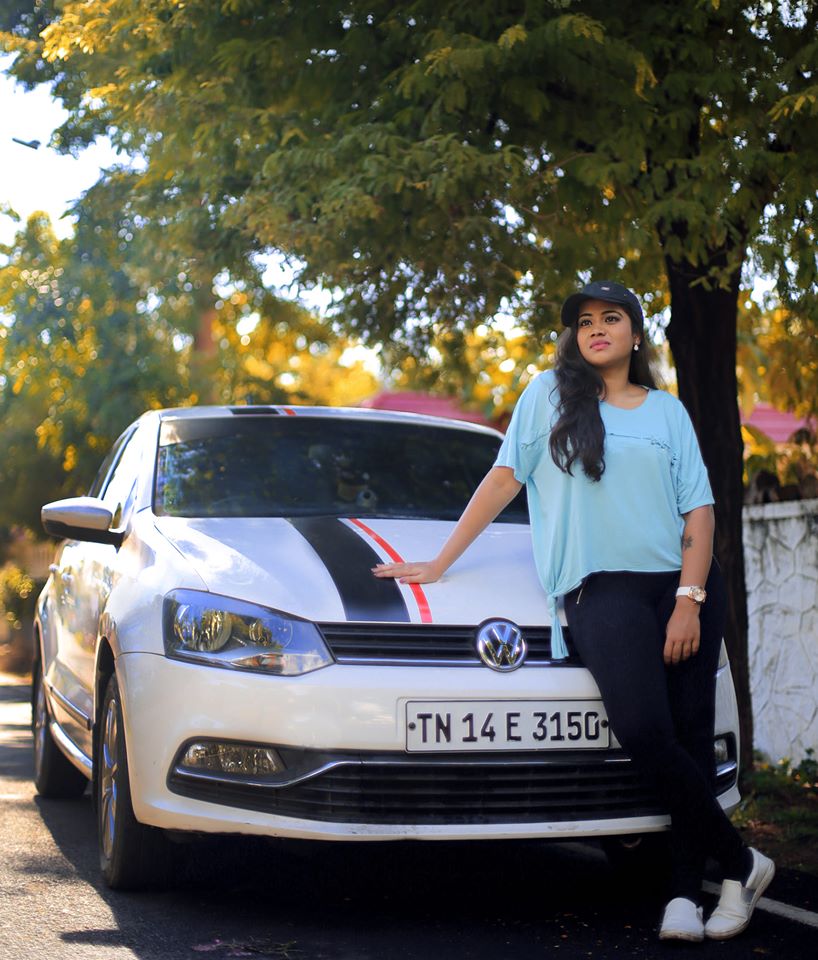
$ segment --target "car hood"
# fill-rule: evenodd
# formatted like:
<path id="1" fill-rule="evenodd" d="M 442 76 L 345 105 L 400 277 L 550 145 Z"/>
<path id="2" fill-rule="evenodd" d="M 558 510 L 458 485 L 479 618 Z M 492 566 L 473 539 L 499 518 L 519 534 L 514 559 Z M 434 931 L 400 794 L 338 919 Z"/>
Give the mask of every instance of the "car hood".
<path id="1" fill-rule="evenodd" d="M 545 596 L 536 574 L 528 525 L 492 523 L 439 582 L 418 586 L 375 578 L 370 571 L 375 562 L 404 559 L 417 560 L 434 557 L 453 529 L 453 522 L 414 519 L 260 518 L 221 518 L 193 519 L 162 517 L 155 520 L 157 528 L 189 562 L 211 592 L 265 605 L 318 622 L 428 622 L 444 624 L 474 624 L 489 618 L 504 617 L 524 626 L 550 623 Z"/>

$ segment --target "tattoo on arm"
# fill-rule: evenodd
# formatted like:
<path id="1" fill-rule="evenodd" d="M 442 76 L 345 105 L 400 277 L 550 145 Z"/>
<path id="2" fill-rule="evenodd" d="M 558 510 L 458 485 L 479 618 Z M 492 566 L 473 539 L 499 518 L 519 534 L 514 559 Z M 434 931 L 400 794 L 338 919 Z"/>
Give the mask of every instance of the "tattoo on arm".
<path id="1" fill-rule="evenodd" d="M 684 551 L 692 547 L 694 542 L 694 537 L 687 535 L 682 538 L 682 547 Z"/>

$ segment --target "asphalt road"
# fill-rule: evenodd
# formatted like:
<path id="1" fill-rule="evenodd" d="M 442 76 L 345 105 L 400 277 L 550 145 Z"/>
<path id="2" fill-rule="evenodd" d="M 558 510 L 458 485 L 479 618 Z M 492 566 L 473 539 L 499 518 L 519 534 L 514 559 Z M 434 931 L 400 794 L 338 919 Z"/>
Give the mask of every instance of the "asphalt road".
<path id="1" fill-rule="evenodd" d="M 748 933 L 727 943 L 662 944 L 655 938 L 662 894 L 648 883 L 641 893 L 617 880 L 599 851 L 589 846 L 538 843 L 428 844 L 292 844 L 221 839 L 181 849 L 178 883 L 173 890 L 140 894 L 116 894 L 102 888 L 97 870 L 94 820 L 89 795 L 78 801 L 44 801 L 36 797 L 31 782 L 28 686 L 0 675 L 0 960 L 193 960 L 197 958 L 266 957 L 296 960 L 541 960 L 547 958 L 658 958 L 683 955 L 731 960 L 761 957 L 814 960 L 818 957 L 818 879 L 782 872 L 767 893 L 771 900 L 809 910 L 817 926 L 811 926 L 759 910 Z"/>

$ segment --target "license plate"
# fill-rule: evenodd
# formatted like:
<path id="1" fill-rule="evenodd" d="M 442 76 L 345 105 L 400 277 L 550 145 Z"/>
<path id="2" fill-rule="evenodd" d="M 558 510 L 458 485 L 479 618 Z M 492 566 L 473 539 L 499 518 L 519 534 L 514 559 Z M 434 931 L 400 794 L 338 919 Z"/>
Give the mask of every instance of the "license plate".
<path id="1" fill-rule="evenodd" d="M 601 749 L 610 747 L 610 728 L 604 707 L 600 700 L 530 701 L 409 701 L 406 708 L 406 749 L 410 752 L 519 751 L 569 749 Z"/>

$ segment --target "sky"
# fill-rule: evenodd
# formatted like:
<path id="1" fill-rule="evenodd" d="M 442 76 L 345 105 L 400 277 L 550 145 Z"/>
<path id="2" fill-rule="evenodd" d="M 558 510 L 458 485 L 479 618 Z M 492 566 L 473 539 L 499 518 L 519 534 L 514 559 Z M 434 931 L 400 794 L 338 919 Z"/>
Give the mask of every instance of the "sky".
<path id="1" fill-rule="evenodd" d="M 44 86 L 28 92 L 2 72 L 0 76 L 0 193 L 0 209 L 10 207 L 25 221 L 33 211 L 44 210 L 52 217 L 58 235 L 64 237 L 71 233 L 73 226 L 70 218 L 60 221 L 73 201 L 96 181 L 100 168 L 116 162 L 118 156 L 107 141 L 99 142 L 76 157 L 60 154 L 48 146 L 52 132 L 64 119 L 65 113 Z M 10 242 L 17 226 L 9 216 L 0 215 L 0 243 Z M 6 71 L 13 58 L 0 54 L 0 71 Z M 33 149 L 15 142 L 14 138 L 28 142 L 40 141 L 39 149 Z"/>

